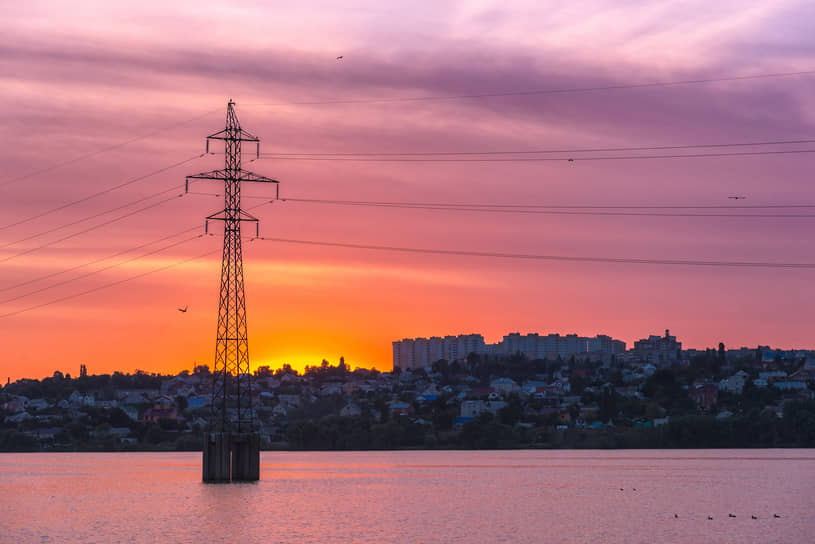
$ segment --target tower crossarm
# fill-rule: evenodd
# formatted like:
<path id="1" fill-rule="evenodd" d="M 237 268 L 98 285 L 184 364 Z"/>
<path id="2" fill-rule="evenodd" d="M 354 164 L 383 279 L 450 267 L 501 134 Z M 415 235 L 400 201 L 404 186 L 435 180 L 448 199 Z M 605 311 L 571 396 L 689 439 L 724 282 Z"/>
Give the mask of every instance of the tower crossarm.
<path id="1" fill-rule="evenodd" d="M 228 213 L 227 210 L 222 210 L 210 215 L 205 218 L 205 234 L 208 234 L 208 224 L 210 220 L 223 221 L 251 222 L 255 223 L 256 231 L 255 236 L 259 236 L 259 219 L 246 212 L 243 210 L 237 210 L 237 215 Z"/>
<path id="2" fill-rule="evenodd" d="M 211 171 L 186 176 L 185 185 L 185 192 L 188 192 L 189 188 L 190 180 L 209 180 L 225 182 L 229 181 L 231 177 L 228 171 L 224 169 L 219 169 Z M 240 170 L 239 175 L 234 181 L 244 182 L 273 183 L 279 188 L 279 181 L 271 178 L 248 171 Z M 279 197 L 279 189 L 278 194 Z"/>
<path id="3" fill-rule="evenodd" d="M 258 142 L 259 138 L 251 134 L 243 129 L 239 127 L 237 129 L 233 130 L 234 134 L 230 135 L 228 129 L 224 129 L 211 135 L 207 136 L 207 140 L 236 140 L 252 142 Z"/>

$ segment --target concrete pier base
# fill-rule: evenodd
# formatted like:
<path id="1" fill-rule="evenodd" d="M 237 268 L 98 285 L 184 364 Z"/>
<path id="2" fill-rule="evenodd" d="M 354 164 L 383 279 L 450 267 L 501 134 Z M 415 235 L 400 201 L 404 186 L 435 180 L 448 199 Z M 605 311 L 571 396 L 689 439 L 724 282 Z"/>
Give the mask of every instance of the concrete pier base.
<path id="1" fill-rule="evenodd" d="M 233 433 L 216 432 L 212 433 L 205 433 L 203 452 L 203 482 L 222 483 L 259 480 L 259 466 L 260 438 L 258 433 Z"/>
<path id="2" fill-rule="evenodd" d="M 232 435 L 232 481 L 255 481 L 259 480 L 259 463 L 260 439 L 258 433 L 242 433 Z"/>

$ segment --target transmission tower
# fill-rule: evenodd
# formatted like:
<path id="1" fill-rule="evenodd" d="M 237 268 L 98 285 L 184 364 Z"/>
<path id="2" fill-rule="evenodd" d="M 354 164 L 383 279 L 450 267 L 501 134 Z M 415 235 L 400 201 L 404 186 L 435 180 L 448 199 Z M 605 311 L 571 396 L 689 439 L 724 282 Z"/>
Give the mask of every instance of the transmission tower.
<path id="1" fill-rule="evenodd" d="M 234 107 L 234 103 L 231 99 L 227 104 L 226 128 L 206 138 L 206 152 L 210 151 L 210 141 L 223 140 L 225 148 L 225 161 L 223 169 L 187 176 L 186 185 L 188 190 L 190 180 L 214 180 L 224 183 L 224 209 L 205 218 L 205 232 L 209 232 L 209 221 L 223 221 L 224 234 L 215 356 L 212 387 L 212 409 L 208 432 L 205 436 L 203 456 L 203 481 L 242 481 L 259 479 L 259 436 L 255 423 L 251 388 L 241 238 L 241 223 L 246 221 L 255 223 L 255 234 L 258 235 L 258 219 L 241 209 L 241 182 L 273 183 L 279 188 L 279 181 L 243 170 L 241 164 L 243 142 L 255 143 L 255 155 L 259 157 L 260 140 L 241 128 Z"/>

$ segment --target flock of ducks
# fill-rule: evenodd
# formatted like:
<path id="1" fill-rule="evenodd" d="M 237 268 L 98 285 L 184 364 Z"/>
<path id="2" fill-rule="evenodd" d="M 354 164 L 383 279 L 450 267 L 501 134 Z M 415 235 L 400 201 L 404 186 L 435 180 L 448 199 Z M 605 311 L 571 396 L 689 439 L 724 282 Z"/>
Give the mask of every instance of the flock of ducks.
<path id="1" fill-rule="evenodd" d="M 734 513 L 729 513 L 728 516 L 730 518 L 735 518 L 737 517 Z M 778 514 L 773 514 L 772 518 L 781 518 L 782 516 Z M 755 520 L 759 519 L 759 517 L 755 515 L 751 515 L 751 519 Z M 709 520 L 714 520 L 713 516 L 709 515 L 708 515 L 706 519 Z M 674 518 L 677 519 L 679 518 L 679 514 L 674 514 Z M 625 491 L 625 489 L 620 487 L 620 491 Z M 632 491 L 637 491 L 637 489 L 632 487 Z"/>

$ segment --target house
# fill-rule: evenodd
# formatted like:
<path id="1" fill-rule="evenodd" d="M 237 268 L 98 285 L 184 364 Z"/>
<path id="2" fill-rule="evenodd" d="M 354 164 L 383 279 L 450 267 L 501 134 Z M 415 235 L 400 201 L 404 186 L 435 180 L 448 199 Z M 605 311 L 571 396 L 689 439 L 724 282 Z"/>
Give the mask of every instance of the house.
<path id="1" fill-rule="evenodd" d="M 138 409 L 134 406 L 130 405 L 126 405 L 121 407 L 121 409 L 131 420 L 136 421 L 139 419 L 138 414 Z"/>
<path id="2" fill-rule="evenodd" d="M 486 410 L 486 402 L 482 400 L 465 400 L 461 402 L 460 411 L 460 418 L 467 418 L 471 419 L 475 417 Z"/>
<path id="3" fill-rule="evenodd" d="M 719 382 L 719 390 L 740 395 L 749 376 L 745 371 L 742 370 L 727 378 L 723 379 Z"/>
<path id="4" fill-rule="evenodd" d="M 505 395 L 514 392 L 520 392 L 521 390 L 520 386 L 513 380 L 509 378 L 496 378 L 490 382 L 490 387 L 496 392 Z"/>
<path id="5" fill-rule="evenodd" d="M 16 423 L 20 423 L 24 421 L 36 419 L 27 412 L 23 411 L 16 414 L 6 417 L 5 420 L 7 422 Z"/>
<path id="6" fill-rule="evenodd" d="M 771 384 L 775 381 L 785 379 L 787 376 L 786 372 L 782 371 L 765 371 L 759 373 L 759 378 L 766 381 Z"/>
<path id="7" fill-rule="evenodd" d="M 507 402 L 502 401 L 466 400 L 461 402 L 460 413 L 460 418 L 468 419 L 472 419 L 485 412 L 496 414 L 499 410 L 507 405 Z"/>
<path id="8" fill-rule="evenodd" d="M 349 403 L 342 408 L 339 415 L 345 417 L 356 417 L 360 416 L 362 412 L 361 408 L 357 405 L 353 403 Z"/>
<path id="9" fill-rule="evenodd" d="M 12 413 L 16 413 L 24 411 L 27 400 L 25 401 L 21 400 L 21 397 L 16 397 L 7 401 L 0 406 L 4 410 Z"/>
<path id="10" fill-rule="evenodd" d="M 165 381 L 161 385 L 160 390 L 163 395 L 175 397 L 178 396 L 187 396 L 194 393 L 194 387 L 187 378 L 181 376 L 177 376 Z"/>
<path id="11" fill-rule="evenodd" d="M 524 382 L 522 386 L 522 391 L 527 394 L 531 395 L 537 392 L 539 387 L 547 387 L 548 385 L 545 381 L 535 381 L 529 380 Z"/>
<path id="12" fill-rule="evenodd" d="M 193 410 L 208 407 L 211 403 L 211 397 L 207 396 L 192 396 L 187 399 L 187 410 Z"/>
<path id="13" fill-rule="evenodd" d="M 323 396 L 327 396 L 342 393 L 342 385 L 338 383 L 327 383 L 322 386 L 319 393 Z"/>
<path id="14" fill-rule="evenodd" d="M 277 396 L 281 405 L 283 404 L 289 407 L 300 407 L 302 400 L 299 395 L 289 394 L 282 394 Z"/>
<path id="15" fill-rule="evenodd" d="M 402 402 L 393 402 L 389 404 L 389 410 L 392 415 L 405 416 L 412 414 L 414 410 L 411 404 L 406 403 Z"/>
<path id="16" fill-rule="evenodd" d="M 689 394 L 696 403 L 699 408 L 704 411 L 708 411 L 717 401 L 718 397 L 718 386 L 714 383 L 696 381 L 689 389 Z"/>
<path id="17" fill-rule="evenodd" d="M 800 381 L 776 381 L 773 385 L 778 389 L 783 391 L 802 390 L 807 390 L 807 383 Z"/>
<path id="18" fill-rule="evenodd" d="M 136 405 L 143 404 L 149 402 L 145 396 L 140 392 L 121 392 L 119 400 L 120 404 L 125 405 Z"/>
<path id="19" fill-rule="evenodd" d="M 27 404 L 27 408 L 34 411 L 38 411 L 46 409 L 51 405 L 45 399 L 39 398 L 37 399 L 31 399 Z"/>
<path id="20" fill-rule="evenodd" d="M 492 387 L 472 387 L 467 396 L 471 398 L 488 397 L 490 394 L 495 392 Z"/>
<path id="21" fill-rule="evenodd" d="M 82 405 L 83 396 L 76 390 L 74 390 L 71 394 L 68 399 L 71 404 L 75 406 L 79 406 Z"/>
<path id="22" fill-rule="evenodd" d="M 345 394 L 352 394 L 359 391 L 360 387 L 358 383 L 354 382 L 347 382 L 341 385 L 341 391 Z"/>
<path id="23" fill-rule="evenodd" d="M 142 416 L 142 421 L 146 423 L 155 423 L 162 419 L 169 419 L 177 421 L 183 419 L 177 413 L 174 402 L 169 396 L 159 396 L 154 402 L 153 406 L 147 409 Z"/>
<path id="24" fill-rule="evenodd" d="M 813 381 L 815 378 L 815 371 L 804 367 L 793 373 L 788 376 L 789 381 L 799 381 L 804 382 Z"/>

